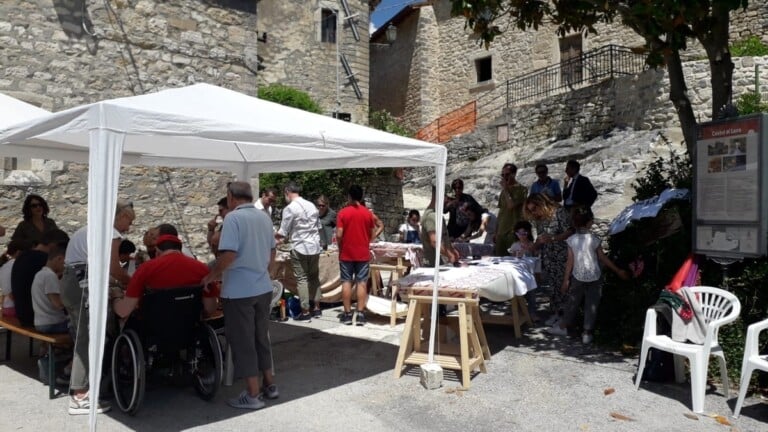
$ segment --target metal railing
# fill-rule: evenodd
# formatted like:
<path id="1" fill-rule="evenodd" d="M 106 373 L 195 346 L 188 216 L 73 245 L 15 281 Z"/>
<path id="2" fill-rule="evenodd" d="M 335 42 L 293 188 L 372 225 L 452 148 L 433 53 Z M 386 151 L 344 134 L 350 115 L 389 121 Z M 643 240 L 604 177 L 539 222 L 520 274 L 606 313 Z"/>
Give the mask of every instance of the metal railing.
<path id="1" fill-rule="evenodd" d="M 517 102 L 530 99 L 536 99 L 559 93 L 599 82 L 603 80 L 622 75 L 630 75 L 639 73 L 646 69 L 645 55 L 636 53 L 628 48 L 616 45 L 607 45 L 602 47 L 550 66 L 536 70 L 506 82 L 506 108 Z"/>

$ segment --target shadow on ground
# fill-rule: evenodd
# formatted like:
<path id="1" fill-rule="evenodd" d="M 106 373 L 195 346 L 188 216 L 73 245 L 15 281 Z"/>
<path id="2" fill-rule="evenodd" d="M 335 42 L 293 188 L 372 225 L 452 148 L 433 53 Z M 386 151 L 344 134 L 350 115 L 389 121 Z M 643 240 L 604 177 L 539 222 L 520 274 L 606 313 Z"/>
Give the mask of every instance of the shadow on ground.
<path id="1" fill-rule="evenodd" d="M 268 405 L 282 404 L 376 375 L 384 371 L 391 372 L 397 355 L 397 346 L 350 337 L 329 334 L 313 328 L 271 322 L 271 333 L 274 359 L 276 364 L 276 381 L 280 389 L 280 397 Z M 243 380 L 236 380 L 232 387 L 223 387 L 211 402 L 202 401 L 191 386 L 172 385 L 166 382 L 149 382 L 144 401 L 138 413 L 132 417 L 124 414 L 115 408 L 106 415 L 134 430 L 183 430 L 216 423 L 234 417 L 250 413 L 250 410 L 236 410 L 225 405 L 226 399 L 237 395 L 244 387 Z M 30 358 L 27 353 L 26 341 L 14 336 L 13 359 L 3 364 L 33 379 L 37 378 L 37 357 Z M 38 391 L 47 393 L 47 387 L 41 384 Z M 4 358 L 4 349 L 0 358 Z M 173 413 L 185 413 L 180 416 Z"/>

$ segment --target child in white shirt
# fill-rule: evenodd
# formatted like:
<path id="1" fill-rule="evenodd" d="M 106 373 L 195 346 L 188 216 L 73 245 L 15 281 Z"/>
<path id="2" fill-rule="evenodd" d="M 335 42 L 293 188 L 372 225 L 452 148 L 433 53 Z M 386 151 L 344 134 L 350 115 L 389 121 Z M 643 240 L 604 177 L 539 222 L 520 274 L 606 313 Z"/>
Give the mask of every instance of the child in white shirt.
<path id="1" fill-rule="evenodd" d="M 65 313 L 65 309 L 61 300 L 59 276 L 63 272 L 65 251 L 59 248 L 53 248 L 49 253 L 46 265 L 34 277 L 31 290 L 34 315 L 34 324 L 37 331 L 50 334 L 67 333 L 69 320 Z"/>
<path id="2" fill-rule="evenodd" d="M 586 207 L 576 207 L 573 211 L 573 224 L 576 229 L 576 233 L 567 239 L 568 247 L 568 254 L 561 292 L 568 295 L 564 316 L 560 322 L 547 329 L 550 334 L 567 336 L 567 328 L 571 326 L 582 301 L 584 301 L 584 319 L 582 341 L 587 344 L 592 342 L 597 310 L 601 296 L 602 286 L 602 280 L 601 263 L 617 274 L 623 279 L 629 279 L 627 271 L 618 268 L 605 254 L 601 245 L 601 239 L 590 231 L 593 221 L 592 211 Z"/>

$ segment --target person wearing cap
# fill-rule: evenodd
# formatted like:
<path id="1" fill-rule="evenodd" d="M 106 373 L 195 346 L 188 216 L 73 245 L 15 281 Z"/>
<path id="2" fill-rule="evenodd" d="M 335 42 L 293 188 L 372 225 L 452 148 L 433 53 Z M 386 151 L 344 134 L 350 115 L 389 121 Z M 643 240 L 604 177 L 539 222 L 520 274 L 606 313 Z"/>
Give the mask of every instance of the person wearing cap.
<path id="1" fill-rule="evenodd" d="M 123 298 L 115 299 L 113 307 L 116 314 L 122 318 L 127 318 L 139 305 L 139 301 L 148 287 L 157 290 L 197 285 L 210 272 L 207 265 L 182 253 L 182 243 L 177 234 L 167 233 L 158 235 L 157 240 L 157 253 L 156 258 L 149 261 L 138 268 L 129 282 Z M 206 314 L 212 314 L 216 309 L 216 303 L 218 295 L 213 289 L 203 292 L 203 302 Z M 174 226 L 164 224 L 167 231 Z"/>

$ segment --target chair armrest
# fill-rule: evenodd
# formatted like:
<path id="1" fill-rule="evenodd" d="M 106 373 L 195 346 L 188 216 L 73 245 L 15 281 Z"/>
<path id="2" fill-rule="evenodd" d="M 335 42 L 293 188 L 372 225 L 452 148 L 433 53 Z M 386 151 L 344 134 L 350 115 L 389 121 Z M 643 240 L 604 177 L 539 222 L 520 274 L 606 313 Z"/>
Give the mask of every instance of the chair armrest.
<path id="1" fill-rule="evenodd" d="M 760 333 L 768 327 L 768 319 L 752 324 L 748 327 L 745 346 L 745 357 L 748 353 L 750 354 L 754 354 L 759 352 L 759 337 Z"/>

